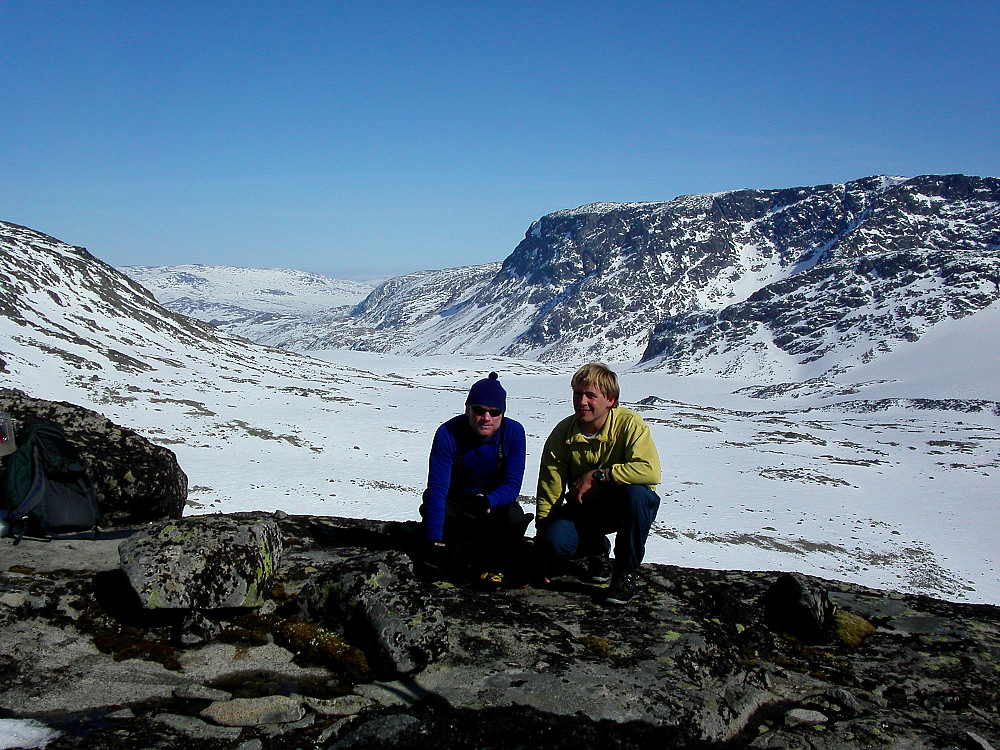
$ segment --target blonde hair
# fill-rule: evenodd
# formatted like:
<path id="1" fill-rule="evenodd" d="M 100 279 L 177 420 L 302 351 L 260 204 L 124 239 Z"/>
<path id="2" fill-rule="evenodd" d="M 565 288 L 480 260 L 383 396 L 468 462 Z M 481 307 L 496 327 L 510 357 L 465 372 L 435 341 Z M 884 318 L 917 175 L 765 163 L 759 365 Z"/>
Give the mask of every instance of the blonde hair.
<path id="1" fill-rule="evenodd" d="M 620 394 L 620 390 L 617 375 L 606 365 L 602 363 L 590 363 L 580 368 L 573 376 L 571 380 L 571 385 L 574 390 L 591 386 L 596 386 L 601 392 L 613 405 L 617 405 Z"/>

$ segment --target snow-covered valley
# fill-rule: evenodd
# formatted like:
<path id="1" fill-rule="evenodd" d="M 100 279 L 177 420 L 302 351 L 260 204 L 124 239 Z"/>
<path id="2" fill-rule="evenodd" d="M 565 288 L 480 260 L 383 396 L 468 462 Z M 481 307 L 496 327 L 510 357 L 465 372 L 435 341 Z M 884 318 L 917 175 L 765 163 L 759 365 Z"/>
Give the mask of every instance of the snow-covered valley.
<path id="1" fill-rule="evenodd" d="M 664 467 L 661 509 L 648 547 L 646 560 L 693 567 L 796 571 L 962 601 L 1000 604 L 1000 543 L 995 532 L 1000 461 L 1000 407 L 997 402 L 1000 308 L 995 302 L 972 315 L 942 320 L 916 340 L 896 346 L 867 363 L 784 384 L 776 379 L 746 381 L 706 374 L 678 375 L 633 364 L 614 364 L 622 379 L 624 404 L 640 410 L 650 424 Z M 0 385 L 89 407 L 175 451 L 190 480 L 188 514 L 258 509 L 398 520 L 417 520 L 431 437 L 436 426 L 462 409 L 468 386 L 491 370 L 498 370 L 509 395 L 510 414 L 527 427 L 529 457 L 522 495 L 530 511 L 541 445 L 555 421 L 570 413 L 569 377 L 576 366 L 483 355 L 405 355 L 343 350 L 310 350 L 308 354 L 262 346 L 166 310 L 126 277 L 80 250 L 22 227 L 0 224 L 4 231 L 2 287 L 11 304 L 0 319 Z"/>

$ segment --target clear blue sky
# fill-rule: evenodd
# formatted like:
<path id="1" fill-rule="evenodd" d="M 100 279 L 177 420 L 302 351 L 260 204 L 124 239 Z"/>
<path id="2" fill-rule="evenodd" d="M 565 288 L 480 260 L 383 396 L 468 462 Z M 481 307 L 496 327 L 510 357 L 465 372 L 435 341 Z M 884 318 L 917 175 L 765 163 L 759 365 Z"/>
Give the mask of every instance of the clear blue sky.
<path id="1" fill-rule="evenodd" d="M 354 279 L 501 260 L 516 246 L 533 220 L 549 212 L 592 202 L 668 200 L 680 194 L 841 182 L 875 174 L 959 173 L 1000 176 L 1000 1 L 885 2 L 668 2 L 475 2 L 338 2 L 116 2 L 8 0 L 1 5 L 0 217 L 81 245 L 112 265 L 214 264 L 296 268 Z"/>

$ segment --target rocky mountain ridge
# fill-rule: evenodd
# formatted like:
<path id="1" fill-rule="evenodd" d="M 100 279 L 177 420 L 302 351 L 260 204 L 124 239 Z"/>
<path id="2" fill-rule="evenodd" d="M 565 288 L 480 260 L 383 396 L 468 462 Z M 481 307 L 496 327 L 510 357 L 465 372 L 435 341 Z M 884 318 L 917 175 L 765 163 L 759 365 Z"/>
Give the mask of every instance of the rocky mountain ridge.
<path id="1" fill-rule="evenodd" d="M 913 178 L 876 176 L 838 185 L 683 196 L 667 202 L 589 205 L 552 213 L 533 223 L 522 241 L 502 263 L 412 274 L 384 282 L 350 312 L 336 311 L 274 322 L 265 332 L 256 322 L 238 328 L 243 335 L 292 349 L 353 348 L 405 354 L 486 353 L 558 363 L 598 359 L 642 363 L 642 367 L 681 373 L 699 372 L 777 380 L 813 377 L 868 361 L 918 338 L 943 320 L 972 314 L 1000 300 L 1000 179 L 927 174 Z"/>

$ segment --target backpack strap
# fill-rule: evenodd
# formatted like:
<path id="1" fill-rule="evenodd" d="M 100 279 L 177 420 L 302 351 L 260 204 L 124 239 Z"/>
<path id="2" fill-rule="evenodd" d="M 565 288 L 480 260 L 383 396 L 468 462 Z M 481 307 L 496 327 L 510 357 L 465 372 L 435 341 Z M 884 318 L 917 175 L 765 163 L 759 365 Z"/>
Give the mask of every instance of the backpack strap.
<path id="1" fill-rule="evenodd" d="M 20 543 L 27 529 L 30 513 L 41 501 L 43 497 L 44 475 L 36 463 L 31 485 L 24 498 L 18 507 L 10 512 L 10 519 L 12 530 L 17 527 L 13 544 L 16 545 Z"/>
<path id="2" fill-rule="evenodd" d="M 502 420 L 498 430 L 497 441 L 497 472 L 500 473 L 503 467 L 504 453 L 504 436 L 505 420 Z"/>

